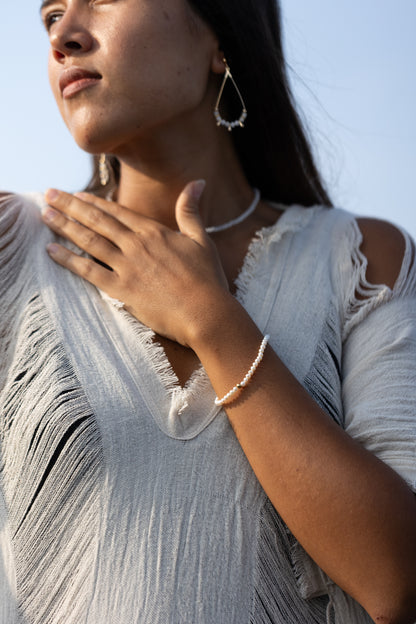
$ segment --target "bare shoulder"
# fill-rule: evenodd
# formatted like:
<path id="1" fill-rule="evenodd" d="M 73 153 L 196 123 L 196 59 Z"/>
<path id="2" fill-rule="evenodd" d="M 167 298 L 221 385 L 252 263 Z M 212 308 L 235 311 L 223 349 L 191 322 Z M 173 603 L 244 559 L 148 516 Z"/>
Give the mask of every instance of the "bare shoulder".
<path id="1" fill-rule="evenodd" d="M 362 253 L 366 256 L 368 263 L 366 278 L 369 282 L 375 284 L 385 284 L 392 289 L 399 275 L 405 252 L 405 239 L 400 230 L 390 223 L 385 221 L 371 218 L 357 218 L 357 222 L 363 238 L 361 248 Z"/>

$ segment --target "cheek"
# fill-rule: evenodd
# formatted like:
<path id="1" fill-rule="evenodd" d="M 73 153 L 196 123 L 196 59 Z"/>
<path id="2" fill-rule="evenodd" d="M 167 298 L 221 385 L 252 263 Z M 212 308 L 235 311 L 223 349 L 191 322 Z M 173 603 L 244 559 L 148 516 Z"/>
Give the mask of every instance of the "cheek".
<path id="1" fill-rule="evenodd" d="M 118 76 L 114 75 L 113 87 L 117 90 L 121 88 L 122 92 L 118 94 L 125 105 L 127 100 L 136 106 L 138 110 L 150 114 L 164 111 L 173 115 L 180 109 L 197 105 L 204 94 L 209 74 L 210 61 L 208 55 L 201 55 L 200 51 L 176 43 L 167 37 L 163 40 L 159 39 L 160 45 L 156 46 L 150 42 L 134 40 L 130 42 L 126 40 L 120 50 L 120 57 L 125 61 L 118 64 L 119 69 Z"/>
<path id="2" fill-rule="evenodd" d="M 59 87 L 59 78 L 60 68 L 52 56 L 52 50 L 50 50 L 48 60 L 48 74 L 50 86 L 54 97 L 60 110 L 62 113 L 61 102 L 61 95 Z"/>
<path id="3" fill-rule="evenodd" d="M 190 31 L 188 21 L 185 17 L 185 11 L 180 5 L 176 12 L 159 11 L 160 15 L 156 20 L 154 13 L 155 9 L 149 10 L 150 15 L 144 14 L 138 22 L 131 21 L 126 28 L 115 30 L 107 40 L 108 48 L 104 51 L 107 59 L 114 59 L 113 67 L 118 66 L 118 75 L 131 90 L 135 91 L 134 87 L 147 89 L 146 96 L 159 90 L 162 97 L 170 91 L 170 97 L 174 97 L 177 91 L 185 93 L 201 87 L 201 70 L 204 82 L 209 72 L 210 58 L 208 50 L 207 36 L 205 32 L 198 33 Z M 109 67 L 117 85 L 117 78 Z"/>

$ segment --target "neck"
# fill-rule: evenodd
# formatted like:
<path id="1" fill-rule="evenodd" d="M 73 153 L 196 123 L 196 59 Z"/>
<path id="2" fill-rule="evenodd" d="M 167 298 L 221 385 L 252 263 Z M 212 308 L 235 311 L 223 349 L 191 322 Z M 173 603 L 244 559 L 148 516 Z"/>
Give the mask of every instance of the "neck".
<path id="1" fill-rule="evenodd" d="M 176 229 L 175 214 L 175 205 L 179 194 L 186 184 L 193 180 L 203 178 L 208 182 L 200 204 L 200 212 L 205 226 L 217 225 L 234 218 L 247 209 L 252 199 L 252 191 L 247 182 L 236 154 L 230 135 L 214 125 L 203 132 L 197 131 L 180 132 L 179 140 L 176 140 L 175 133 L 164 130 L 160 135 L 153 131 L 149 140 L 142 137 L 138 145 L 117 152 L 121 165 L 121 174 L 117 197 L 119 203 L 147 217 L 155 219 L 171 228 Z"/>

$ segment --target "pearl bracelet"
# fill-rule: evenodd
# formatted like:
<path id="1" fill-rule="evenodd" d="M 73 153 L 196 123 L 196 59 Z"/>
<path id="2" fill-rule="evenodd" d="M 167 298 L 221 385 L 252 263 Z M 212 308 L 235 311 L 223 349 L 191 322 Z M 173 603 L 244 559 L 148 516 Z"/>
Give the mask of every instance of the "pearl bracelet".
<path id="1" fill-rule="evenodd" d="M 258 366 L 263 358 L 266 346 L 270 337 L 269 335 L 265 335 L 262 341 L 256 358 L 242 381 L 234 386 L 231 390 L 220 399 L 217 396 L 215 399 L 215 405 L 219 406 L 225 404 L 231 400 L 234 396 L 237 393 L 247 385 L 253 376 Z"/>

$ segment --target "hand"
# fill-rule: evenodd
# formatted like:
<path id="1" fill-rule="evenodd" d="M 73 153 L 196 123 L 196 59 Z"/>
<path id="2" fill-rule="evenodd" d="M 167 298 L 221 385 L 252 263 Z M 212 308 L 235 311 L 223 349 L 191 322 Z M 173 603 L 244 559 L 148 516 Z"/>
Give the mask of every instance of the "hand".
<path id="1" fill-rule="evenodd" d="M 48 245 L 48 252 L 53 260 L 125 304 L 125 308 L 140 321 L 158 333 L 183 345 L 192 347 L 192 337 L 197 331 L 197 325 L 204 322 L 204 314 L 215 306 L 217 297 L 223 295 L 229 296 L 227 281 L 215 246 L 205 231 L 198 212 L 199 201 L 205 185 L 203 181 L 188 183 L 178 198 L 175 213 L 179 231 L 175 231 L 150 218 L 144 217 L 114 202 L 110 202 L 87 193 L 72 195 L 54 190 L 47 192 L 46 199 L 51 207 L 44 211 L 43 220 L 54 232 L 72 242 L 91 257 L 83 257 L 58 244 Z M 107 268 L 98 263 L 94 259 L 101 261 Z"/>

